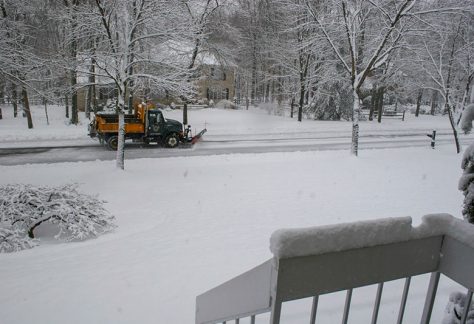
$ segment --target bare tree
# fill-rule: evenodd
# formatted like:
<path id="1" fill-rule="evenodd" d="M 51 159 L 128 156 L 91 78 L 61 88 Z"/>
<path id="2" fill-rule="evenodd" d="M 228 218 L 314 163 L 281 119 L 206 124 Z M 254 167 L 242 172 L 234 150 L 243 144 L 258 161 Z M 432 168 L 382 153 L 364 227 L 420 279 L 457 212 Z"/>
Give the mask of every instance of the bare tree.
<path id="1" fill-rule="evenodd" d="M 28 90 L 38 93 L 38 80 L 35 78 L 44 66 L 43 61 L 36 54 L 34 50 L 34 41 L 31 35 L 33 30 L 36 26 L 34 19 L 35 8 L 38 8 L 33 1 L 9 1 L 5 0 L 0 2 L 1 18 L 0 23 L 1 27 L 0 48 L 0 74 L 12 84 L 13 93 L 15 97 L 17 85 L 21 90 L 21 99 L 23 106 L 23 111 L 27 118 L 28 128 L 33 128 L 33 124 L 30 107 Z"/>
<path id="2" fill-rule="evenodd" d="M 166 50 L 160 44 L 177 40 L 189 31 L 182 22 L 184 8 L 182 1 L 166 1 L 136 0 L 132 1 L 120 0 L 115 1 L 101 0 L 95 0 L 95 8 L 91 15 L 95 23 L 99 20 L 100 32 L 102 36 L 95 52 L 95 60 L 98 67 L 96 75 L 110 79 L 113 83 L 117 92 L 116 110 L 119 117 L 119 124 L 117 158 L 117 168 L 124 169 L 125 116 L 126 104 L 130 105 L 129 95 L 132 90 L 142 88 L 145 81 L 156 89 L 166 90 L 172 93 L 182 94 L 189 90 L 186 82 L 188 70 L 176 63 L 168 60 L 167 53 L 158 53 L 159 49 Z"/>
<path id="3" fill-rule="evenodd" d="M 414 50 L 418 60 L 418 66 L 421 70 L 422 75 L 426 77 L 421 82 L 425 88 L 432 90 L 434 95 L 440 95 L 441 99 L 444 104 L 444 112 L 447 113 L 455 141 L 457 154 L 461 151 L 456 127 L 457 123 L 454 119 L 454 111 L 459 101 L 462 108 L 466 103 L 470 85 L 474 74 L 470 65 L 470 53 L 469 44 L 464 36 L 469 34 L 470 24 L 467 22 L 473 19 L 463 12 L 453 12 L 445 15 L 444 19 L 439 19 L 439 17 L 434 17 L 430 20 L 425 20 L 426 23 L 433 27 L 429 31 L 424 33 L 419 47 Z M 466 79 L 464 88 L 462 84 L 463 79 Z"/>
<path id="4" fill-rule="evenodd" d="M 384 65 L 396 48 L 406 29 L 405 22 L 413 10 L 416 0 L 390 1 L 366 1 L 362 0 L 350 1 L 342 1 L 334 6 L 329 5 L 325 8 L 316 7 L 312 1 L 305 0 L 306 8 L 317 24 L 342 66 L 345 72 L 350 78 L 352 90 L 353 102 L 352 131 L 352 140 L 351 153 L 357 156 L 358 152 L 360 101 L 360 91 L 370 73 Z M 365 31 L 369 22 L 379 21 L 377 34 L 373 34 L 369 43 L 365 42 Z M 329 13 L 339 15 L 335 23 L 334 19 L 328 20 Z M 364 56 L 360 57 L 362 45 Z M 327 15 L 322 15 L 321 11 Z"/>

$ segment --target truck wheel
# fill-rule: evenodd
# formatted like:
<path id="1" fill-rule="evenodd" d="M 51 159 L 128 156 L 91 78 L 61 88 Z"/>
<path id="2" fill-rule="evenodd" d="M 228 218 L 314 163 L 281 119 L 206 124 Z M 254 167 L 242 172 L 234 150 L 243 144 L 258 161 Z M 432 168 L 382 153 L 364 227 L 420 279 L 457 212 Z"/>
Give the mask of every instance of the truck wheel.
<path id="1" fill-rule="evenodd" d="M 118 144 L 118 136 L 112 136 L 107 139 L 107 145 L 110 150 L 117 150 Z"/>
<path id="2" fill-rule="evenodd" d="M 171 134 L 167 136 L 165 140 L 165 146 L 171 148 L 177 147 L 179 143 L 179 139 L 177 135 L 175 134 Z"/>

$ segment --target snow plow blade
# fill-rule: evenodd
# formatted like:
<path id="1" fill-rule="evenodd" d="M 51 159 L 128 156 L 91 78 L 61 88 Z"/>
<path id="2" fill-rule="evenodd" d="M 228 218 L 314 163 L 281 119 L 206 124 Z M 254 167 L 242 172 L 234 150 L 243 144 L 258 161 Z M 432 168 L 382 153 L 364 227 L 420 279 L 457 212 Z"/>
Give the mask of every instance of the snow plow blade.
<path id="1" fill-rule="evenodd" d="M 202 137 L 207 131 L 206 127 L 205 129 L 204 129 L 198 133 L 198 134 L 191 138 L 191 144 L 194 144 L 199 141 Z"/>

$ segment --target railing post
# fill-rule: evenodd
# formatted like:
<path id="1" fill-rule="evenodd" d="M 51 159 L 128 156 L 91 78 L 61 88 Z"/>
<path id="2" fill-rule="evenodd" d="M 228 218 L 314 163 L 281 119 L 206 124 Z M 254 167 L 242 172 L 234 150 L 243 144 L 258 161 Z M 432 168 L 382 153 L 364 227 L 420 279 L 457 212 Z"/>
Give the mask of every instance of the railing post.
<path id="1" fill-rule="evenodd" d="M 440 277 L 440 272 L 433 272 L 431 275 L 426 298 L 422 316 L 420 324 L 429 324 L 430 322 L 433 306 L 437 291 L 437 289 Z"/>
<path id="2" fill-rule="evenodd" d="M 401 301 L 398 319 L 397 324 L 402 324 L 405 311 L 408 294 L 411 281 L 411 277 L 407 277 L 405 283 Z"/>
<path id="3" fill-rule="evenodd" d="M 473 292 L 470 288 L 466 296 L 463 313 L 462 315 L 460 324 L 466 324 L 467 319 L 471 304 L 472 300 Z"/>
<path id="4" fill-rule="evenodd" d="M 316 315 L 318 306 L 319 296 L 314 296 L 316 297 L 313 297 L 312 309 L 311 310 L 310 324 L 315 324 L 316 319 Z"/>
<path id="5" fill-rule="evenodd" d="M 379 310 L 380 308 L 381 298 L 383 290 L 384 282 L 380 283 L 379 282 L 378 287 L 375 302 L 373 314 L 371 324 L 376 324 L 377 322 Z"/>
<path id="6" fill-rule="evenodd" d="M 282 302 L 276 298 L 275 297 L 272 303 L 271 314 L 270 324 L 278 324 L 280 323 L 280 319 L 281 313 Z"/>
<path id="7" fill-rule="evenodd" d="M 349 313 L 350 309 L 352 295 L 353 289 L 348 289 L 347 292 L 345 304 L 343 317 L 342 322 L 342 324 L 347 324 L 348 320 Z"/>
<path id="8" fill-rule="evenodd" d="M 254 315 L 252 315 L 250 320 L 250 324 L 255 324 L 255 320 L 256 316 Z"/>

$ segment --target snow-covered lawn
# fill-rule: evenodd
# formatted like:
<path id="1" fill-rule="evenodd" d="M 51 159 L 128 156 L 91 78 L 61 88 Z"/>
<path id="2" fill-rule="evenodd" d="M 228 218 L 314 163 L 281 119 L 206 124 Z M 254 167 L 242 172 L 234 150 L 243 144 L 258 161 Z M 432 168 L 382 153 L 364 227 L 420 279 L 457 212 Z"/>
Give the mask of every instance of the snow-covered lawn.
<path id="1" fill-rule="evenodd" d="M 25 183 L 36 185 L 61 185 L 75 181 L 83 192 L 93 193 L 108 201 L 107 209 L 117 217 L 118 228 L 113 232 L 92 240 L 76 243 L 55 243 L 45 239 L 39 247 L 18 253 L 0 255 L 0 324 L 29 323 L 136 323 L 185 324 L 194 322 L 195 296 L 257 265 L 271 257 L 269 239 L 272 232 L 280 228 L 312 226 L 386 217 L 412 216 L 416 225 L 423 214 L 445 212 L 460 218 L 462 195 L 457 189 L 457 182 L 461 174 L 460 159 L 451 146 L 441 146 L 436 150 L 417 148 L 363 151 L 358 158 L 350 157 L 347 151 L 246 154 L 175 158 L 129 160 L 124 172 L 116 170 L 113 161 L 14 166 L 0 166 L 0 184 Z M 365 288 L 354 293 L 353 318 L 369 318 L 353 323 L 367 323 L 370 319 L 375 291 Z M 403 283 L 389 283 L 385 291 L 384 323 L 395 323 Z M 418 322 L 428 278 L 421 278 L 411 289 L 406 323 Z M 283 323 L 308 323 L 310 306 L 305 302 L 284 307 Z M 322 305 L 320 316 L 331 323 L 340 321 L 344 295 L 337 294 Z M 214 119 L 234 118 L 233 128 L 249 134 L 237 118 L 247 112 L 215 110 L 205 116 L 210 129 Z M 452 283 L 443 281 L 433 323 L 439 323 Z M 255 118 L 288 125 L 292 122 L 263 114 L 254 114 Z M 22 137 L 22 129 L 12 132 L 11 140 L 36 140 L 40 136 Z M 322 123 L 330 130 L 347 123 Z M 4 134 L 2 123 L 11 124 L 11 119 L 0 120 L 0 133 Z M 388 124 L 401 128 L 407 125 L 397 120 Z M 257 317 L 257 323 L 267 323 L 267 316 Z M 254 128 L 266 132 L 266 127 L 258 122 Z M 305 122 L 296 127 L 310 127 L 311 122 Z"/>

